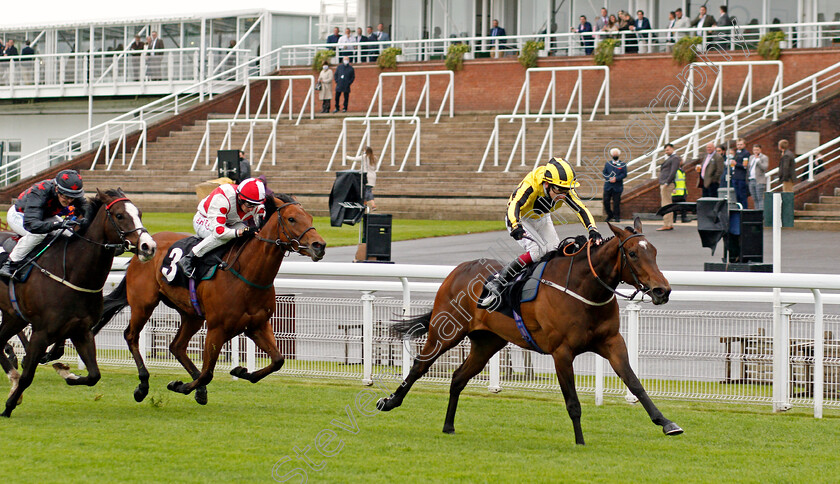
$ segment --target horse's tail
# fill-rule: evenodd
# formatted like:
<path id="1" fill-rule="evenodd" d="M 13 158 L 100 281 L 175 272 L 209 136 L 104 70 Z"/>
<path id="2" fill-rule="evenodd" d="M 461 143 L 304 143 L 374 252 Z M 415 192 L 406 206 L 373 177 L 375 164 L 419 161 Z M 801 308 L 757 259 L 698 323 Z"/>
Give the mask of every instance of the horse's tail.
<path id="1" fill-rule="evenodd" d="M 432 311 L 424 314 L 399 321 L 392 325 L 390 328 L 392 335 L 401 339 L 412 339 L 417 338 L 428 332 L 432 315 Z"/>
<path id="2" fill-rule="evenodd" d="M 98 323 L 92 327 L 92 333 L 96 334 L 122 309 L 128 305 L 126 286 L 126 278 L 124 277 L 117 287 L 109 294 L 104 298 L 103 313 Z"/>

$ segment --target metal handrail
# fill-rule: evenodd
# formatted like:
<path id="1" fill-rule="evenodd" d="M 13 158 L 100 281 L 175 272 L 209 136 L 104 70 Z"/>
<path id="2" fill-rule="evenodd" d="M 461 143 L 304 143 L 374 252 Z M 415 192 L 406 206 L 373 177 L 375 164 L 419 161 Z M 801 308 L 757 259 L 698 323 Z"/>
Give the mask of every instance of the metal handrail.
<path id="1" fill-rule="evenodd" d="M 795 172 L 807 170 L 808 176 L 808 181 L 814 181 L 814 171 L 820 168 L 824 168 L 832 162 L 840 159 L 840 136 L 802 154 L 796 157 L 794 161 Z M 767 181 L 766 184 L 766 190 L 771 193 L 783 187 L 778 177 L 779 168 L 777 167 L 766 172 Z M 823 162 L 819 164 L 815 164 L 817 154 L 822 156 Z M 771 178 L 775 178 L 776 183 L 771 183 Z"/>
<path id="2" fill-rule="evenodd" d="M 577 114 L 583 114 L 582 84 L 582 75 L 584 71 L 599 71 L 605 74 L 589 120 L 593 121 L 602 97 L 604 97 L 604 114 L 609 115 L 610 105 L 610 70 L 608 66 L 565 66 L 561 67 L 546 67 L 530 68 L 526 70 L 526 77 L 517 100 L 512 114 L 516 115 L 524 96 L 525 102 L 525 115 L 531 114 L 530 105 L 531 94 L 530 89 L 531 84 L 530 80 L 533 73 L 550 72 L 551 78 L 538 113 L 542 115 L 550 94 L 551 100 L 551 114 L 556 115 L 556 76 L 558 72 L 577 72 L 577 79 L 570 95 L 564 115 L 569 115 L 573 103 L 577 94 L 578 108 Z"/>
<path id="3" fill-rule="evenodd" d="M 360 154 L 365 145 L 371 143 L 370 126 L 372 122 L 383 122 L 390 125 L 390 129 L 379 158 L 377 170 L 390 146 L 391 158 L 391 166 L 395 166 L 395 123 L 399 121 L 409 121 L 415 128 L 398 171 L 403 172 L 413 147 L 415 152 L 415 166 L 420 166 L 420 118 L 416 116 L 410 116 L 398 117 L 394 116 L 380 117 L 344 117 L 342 124 L 342 129 L 325 172 L 331 171 L 334 161 L 340 147 L 341 153 L 342 166 L 346 166 L 347 150 L 347 125 L 351 122 L 358 122 L 365 125 L 365 131 L 356 153 L 356 157 Z"/>
<path id="4" fill-rule="evenodd" d="M 532 119 L 537 121 L 546 117 L 549 121 L 539 152 L 535 161 L 534 168 L 539 165 L 546 147 L 548 145 L 549 153 L 554 154 L 554 125 L 555 119 L 563 122 L 569 119 L 576 121 L 576 128 L 566 154 L 566 159 L 570 160 L 572 149 L 576 147 L 576 166 L 581 166 L 582 115 L 578 114 L 515 114 L 513 115 L 499 115 L 495 117 L 494 127 L 477 171 L 482 172 L 491 147 L 494 146 L 494 166 L 499 166 L 499 137 L 500 119 L 521 120 L 521 125 L 506 165 L 504 171 L 508 173 L 517 149 L 521 146 L 521 166 L 526 166 L 525 154 L 526 128 L 525 120 Z"/>
<path id="5" fill-rule="evenodd" d="M 449 101 L 449 117 L 454 117 L 454 73 L 448 70 L 443 71 L 425 71 L 382 73 L 379 76 L 377 85 L 365 116 L 369 118 L 374 107 L 378 103 L 378 117 L 383 117 L 383 79 L 390 77 L 397 77 L 401 78 L 400 86 L 388 116 L 393 117 L 401 100 L 402 102 L 401 117 L 406 117 L 406 81 L 407 77 L 425 76 L 425 82 L 412 116 L 417 116 L 425 98 L 425 117 L 429 119 L 430 111 L 430 76 L 447 76 L 449 81 L 436 116 L 434 123 L 437 124 L 448 101 Z"/>

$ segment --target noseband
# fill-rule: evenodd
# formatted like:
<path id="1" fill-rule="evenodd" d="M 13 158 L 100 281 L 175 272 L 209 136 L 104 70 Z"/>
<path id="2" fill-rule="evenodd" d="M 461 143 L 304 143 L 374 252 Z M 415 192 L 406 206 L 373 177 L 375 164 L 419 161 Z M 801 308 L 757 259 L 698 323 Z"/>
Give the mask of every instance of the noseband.
<path id="1" fill-rule="evenodd" d="M 587 257 L 591 271 L 597 281 L 605 288 L 616 295 L 631 301 L 638 293 L 642 292 L 642 298 L 651 290 L 645 287 L 639 280 L 636 272 L 631 264 L 627 260 L 626 250 L 624 244 L 631 239 L 637 237 L 644 237 L 640 232 L 629 236 L 625 240 L 620 241 L 619 245 L 620 259 L 619 276 L 620 278 L 625 266 L 629 269 L 634 281 L 633 285 L 635 290 L 634 293 L 629 296 L 622 294 L 604 282 L 597 274 L 593 266 L 590 253 L 591 241 L 587 242 Z"/>
<path id="2" fill-rule="evenodd" d="M 302 232 L 299 236 L 294 238 L 290 236 L 286 229 L 286 225 L 280 212 L 283 208 L 292 205 L 300 205 L 300 202 L 286 202 L 276 208 L 275 212 L 277 213 L 278 221 L 277 239 L 272 239 L 264 238 L 255 234 L 255 238 L 263 242 L 274 244 L 279 247 L 284 247 L 286 251 L 293 252 L 309 249 L 310 246 L 302 245 L 300 241 L 308 232 L 315 229 L 313 225 Z M 280 237 L 281 231 L 285 241 Z"/>
<path id="3" fill-rule="evenodd" d="M 116 257 L 127 251 L 131 252 L 136 254 L 136 248 L 127 240 L 127 236 L 138 231 L 138 235 L 149 232 L 141 223 L 141 226 L 129 231 L 123 231 L 114 220 L 113 215 L 110 210 L 113 205 L 120 201 L 131 202 L 127 197 L 115 198 L 105 206 L 106 216 L 120 237 L 120 243 L 111 244 L 109 243 L 103 243 L 89 239 L 79 234 L 74 231 L 73 234 L 86 241 L 92 244 L 101 246 L 107 249 L 114 250 Z"/>

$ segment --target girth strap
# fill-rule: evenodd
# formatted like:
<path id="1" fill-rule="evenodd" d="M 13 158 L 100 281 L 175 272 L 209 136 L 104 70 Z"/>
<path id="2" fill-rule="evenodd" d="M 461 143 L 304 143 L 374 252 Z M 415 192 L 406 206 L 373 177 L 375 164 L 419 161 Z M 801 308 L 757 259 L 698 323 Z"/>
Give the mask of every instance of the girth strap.
<path id="1" fill-rule="evenodd" d="M 20 309 L 16 295 L 16 292 L 14 288 L 14 277 L 9 282 L 9 293 L 10 299 L 12 306 L 19 317 L 24 321 L 31 324 L 31 322 L 25 317 Z"/>
<path id="2" fill-rule="evenodd" d="M 515 311 L 512 311 L 517 328 L 522 336 L 525 340 L 531 347 L 535 351 L 542 354 L 548 354 L 540 348 L 533 338 L 525 325 L 523 320 L 519 314 Z"/>

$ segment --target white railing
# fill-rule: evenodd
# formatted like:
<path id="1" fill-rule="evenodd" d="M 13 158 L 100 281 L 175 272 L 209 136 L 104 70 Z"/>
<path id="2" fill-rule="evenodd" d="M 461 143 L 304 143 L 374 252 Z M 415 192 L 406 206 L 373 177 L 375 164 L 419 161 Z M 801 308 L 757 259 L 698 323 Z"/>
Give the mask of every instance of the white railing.
<path id="1" fill-rule="evenodd" d="M 348 123 L 362 123 L 365 128 L 363 136 L 356 151 L 355 156 L 359 156 L 367 145 L 371 145 L 371 123 L 386 123 L 389 127 L 389 131 L 380 154 L 377 169 L 381 166 L 382 160 L 386 157 L 390 149 L 391 166 L 395 166 L 395 157 L 396 145 L 395 126 L 397 122 L 408 122 L 414 125 L 413 133 L 407 147 L 398 171 L 403 172 L 410 155 L 414 150 L 415 160 L 415 166 L 420 166 L 420 148 L 421 136 L 420 118 L 416 116 L 363 117 L 344 117 L 342 124 L 342 129 L 325 172 L 330 172 L 340 147 L 342 166 L 346 166 L 347 157 Z"/>
<path id="2" fill-rule="evenodd" d="M 554 154 L 554 135 L 555 121 L 563 122 L 570 121 L 577 122 L 564 159 L 571 160 L 572 153 L 575 149 L 576 166 L 581 166 L 582 115 L 578 114 L 535 114 L 527 115 L 520 114 L 516 115 L 499 115 L 495 117 L 494 127 L 477 171 L 482 173 L 491 148 L 493 146 L 493 167 L 499 167 L 499 159 L 500 119 L 522 120 L 504 171 L 508 173 L 518 148 L 520 152 L 521 166 L 526 166 L 526 142 L 527 120 L 534 120 L 538 122 L 544 118 L 548 120 L 546 130 L 538 153 L 534 163 L 534 168 L 544 161 L 543 156 L 547 147 L 549 156 Z"/>
<path id="3" fill-rule="evenodd" d="M 777 115 L 781 108 L 777 105 L 780 97 L 775 95 L 783 88 L 783 63 L 779 61 L 723 61 L 713 63 L 716 73 L 716 77 L 709 94 L 705 112 L 713 111 L 712 104 L 717 97 L 717 104 L 716 111 L 724 111 L 723 97 L 724 93 L 724 73 L 727 68 L 747 66 L 747 72 L 737 101 L 733 109 L 736 111 L 743 106 L 745 95 L 747 105 L 753 105 L 753 68 L 768 66 L 776 68 L 776 73 L 770 93 L 763 97 L 774 99 L 773 108 L 773 120 L 777 120 Z M 703 89 L 708 81 L 707 64 L 695 62 L 689 65 L 688 81 L 684 87 L 682 98 L 688 98 L 689 112 L 695 112 L 694 105 L 696 95 L 702 103 L 703 95 L 696 91 Z M 702 75 L 703 83 L 698 85 L 694 83 L 695 72 Z"/>
<path id="4" fill-rule="evenodd" d="M 692 139 L 697 146 L 724 139 L 738 138 L 740 133 L 746 128 L 772 119 L 784 110 L 800 106 L 804 103 L 815 103 L 835 93 L 840 85 L 840 63 L 836 63 L 783 88 L 772 94 L 740 108 L 725 116 L 670 142 L 677 148 L 686 149 L 686 160 L 695 157 L 700 153 L 691 153 L 685 145 Z M 649 152 L 628 162 L 628 176 L 624 183 L 629 183 L 647 176 L 655 177 L 656 161 L 663 151 L 661 144 Z M 664 104 L 669 108 L 674 107 L 677 113 L 685 100 L 673 86 L 669 86 L 673 95 L 666 98 Z M 674 99 L 678 99 L 672 106 L 668 103 Z M 655 102 L 663 101 L 658 97 Z"/>
<path id="5" fill-rule="evenodd" d="M 683 117 L 693 117 L 695 121 L 693 129 L 689 134 L 689 138 L 682 144 L 675 146 L 675 153 L 687 161 L 695 154 L 700 152 L 702 131 L 700 123 L 700 118 L 705 119 L 709 116 L 717 117 L 719 119 L 725 119 L 725 113 L 718 111 L 702 111 L 700 112 L 682 112 L 666 113 L 662 131 L 659 138 L 657 145 L 661 147 L 668 143 L 671 138 L 671 120 Z M 648 172 L 651 178 L 655 178 L 660 154 L 663 160 L 666 158 L 664 151 L 652 154 Z M 712 142 L 716 145 L 724 140 L 725 127 L 725 123 L 720 123 L 717 131 L 713 137 Z"/>
<path id="6" fill-rule="evenodd" d="M 104 128 L 102 137 L 89 170 L 93 170 L 98 162 L 101 154 L 103 154 L 107 170 L 111 170 L 116 157 L 121 153 L 122 155 L 122 165 L 125 166 L 127 171 L 131 170 L 138 154 L 141 153 L 141 165 L 146 166 L 147 128 L 146 121 L 113 121 L 107 122 Z M 126 160 L 128 148 L 128 139 L 129 129 L 139 125 L 140 134 L 132 150 L 129 162 L 126 167 Z M 116 127 L 119 134 L 112 152 L 111 154 L 111 143 L 113 140 L 111 136 L 111 126 Z"/>
<path id="7" fill-rule="evenodd" d="M 285 76 L 253 76 L 248 79 L 245 85 L 245 90 L 243 94 L 244 101 L 244 115 L 247 120 L 251 115 L 251 87 L 253 82 L 266 81 L 266 86 L 257 108 L 253 114 L 254 118 L 259 119 L 265 107 L 265 119 L 272 118 L 271 112 L 272 82 L 288 82 L 288 85 L 274 119 L 278 121 L 283 114 L 284 110 L 288 108 L 288 119 L 293 120 L 294 99 L 293 94 L 295 80 L 302 81 L 307 81 L 309 85 L 296 120 L 295 125 L 299 125 L 308 104 L 309 110 L 309 120 L 314 119 L 315 102 L 314 98 L 315 76 L 311 75 L 289 75 Z M 239 115 L 240 111 L 238 107 L 235 117 Z"/>
<path id="8" fill-rule="evenodd" d="M 396 115 L 398 105 L 402 105 L 399 116 L 406 117 L 406 101 L 407 97 L 406 86 L 406 77 L 425 77 L 425 81 L 413 113 L 409 116 L 418 116 L 421 106 L 425 105 L 425 117 L 430 118 L 430 102 L 431 76 L 448 76 L 448 83 L 443 95 L 434 123 L 437 124 L 448 102 L 449 117 L 454 117 L 454 73 L 448 70 L 444 71 L 426 71 L 410 72 L 380 73 L 377 86 L 365 116 L 370 117 L 374 107 L 378 105 L 378 116 L 383 118 L 383 80 L 392 77 L 400 78 L 400 86 L 395 97 L 390 111 L 387 116 L 392 117 Z"/>
<path id="9" fill-rule="evenodd" d="M 253 160 L 254 148 L 254 132 L 256 124 L 270 124 L 270 132 L 254 171 L 259 171 L 270 147 L 272 165 L 276 165 L 276 143 L 277 121 L 273 119 L 253 119 L 232 119 L 210 120 L 206 121 L 204 134 L 193 162 L 189 171 L 194 171 L 202 152 L 204 153 L 205 165 L 212 170 L 216 169 L 219 157 L 215 157 L 212 166 L 210 166 L 211 140 L 212 125 L 222 125 L 226 127 L 224 136 L 217 149 L 232 149 L 233 127 L 238 124 L 248 124 L 248 132 L 239 149 L 241 151 L 248 151 L 250 160 Z"/>
<path id="10" fill-rule="evenodd" d="M 815 172 L 819 170 L 824 169 L 830 164 L 836 161 L 840 160 L 840 136 L 795 158 L 794 164 L 795 168 L 795 179 L 800 180 L 804 178 L 810 182 L 814 181 Z M 766 190 L 769 192 L 777 191 L 783 187 L 778 175 L 779 169 L 778 167 L 766 172 L 767 180 Z"/>
<path id="11" fill-rule="evenodd" d="M 354 63 L 372 61 L 382 49 L 390 47 L 399 48 L 407 61 L 426 61 L 432 58 L 444 58 L 449 46 L 455 44 L 468 44 L 471 48 L 470 56 L 484 55 L 488 57 L 498 48 L 499 53 L 508 52 L 516 56 L 528 40 L 544 41 L 544 50 L 541 55 L 551 54 L 556 56 L 583 55 L 587 46 L 582 42 L 588 42 L 593 49 L 602 39 L 613 38 L 619 39 L 618 53 L 623 54 L 632 51 L 636 47 L 642 52 L 668 52 L 678 38 L 686 36 L 700 36 L 704 47 L 718 47 L 730 50 L 754 48 L 762 35 L 772 30 L 784 31 L 788 37 L 781 48 L 801 48 L 830 47 L 840 35 L 840 22 L 814 22 L 808 23 L 745 25 L 699 29 L 693 28 L 674 30 L 660 29 L 609 34 L 601 32 L 588 34 L 568 33 L 527 34 L 498 37 L 458 37 L 434 39 L 403 40 L 384 42 L 367 42 L 341 45 L 340 54 L 350 56 Z M 286 46 L 279 54 L 283 65 L 309 65 L 318 50 L 339 50 L 338 44 L 317 43 Z"/>
<path id="12" fill-rule="evenodd" d="M 823 274 L 773 274 L 664 271 L 673 289 L 670 299 L 690 308 L 682 310 L 645 309 L 631 301 L 621 309 L 622 333 L 627 342 L 631 364 L 652 397 L 772 405 L 782 409 L 795 405 L 813 407 L 815 417 L 821 417 L 824 407 L 840 408 L 840 316 L 825 314 L 825 305 L 840 306 L 840 276 Z M 395 386 L 406 374 L 424 341 L 405 343 L 393 340 L 387 335 L 389 323 L 401 315 L 415 315 L 431 310 L 431 300 L 418 300 L 417 294 L 433 295 L 454 267 L 444 266 L 285 262 L 275 282 L 277 305 L 272 325 L 287 362 L 279 375 L 351 379 L 367 385 L 380 378 Z M 508 344 L 472 382 L 494 392 L 511 389 L 559 392 L 552 359 Z M 180 367 L 167 349 L 180 323 L 176 311 L 160 306 L 141 335 L 141 348 L 149 367 Z M 601 358 L 590 353 L 578 356 L 575 363 L 579 392 L 593 394 L 600 405 L 604 395 L 625 396 L 628 391 Z M 125 310 L 96 337 L 100 364 L 134 367 L 121 334 L 129 315 Z M 224 346 L 218 368 L 223 371 L 245 362 L 251 372 L 269 359 L 252 345 L 243 345 L 241 335 Z M 447 383 L 470 347 L 466 341 L 439 359 L 419 384 Z M 720 312 L 709 301 L 782 305 L 777 323 L 770 312 Z M 815 304 L 814 314 L 792 313 L 794 304 Z M 325 297 L 316 294 L 350 291 L 361 296 Z M 200 354 L 204 329 L 189 347 Z M 121 280 L 124 274 L 115 271 L 108 279 L 111 289 Z M 65 362 L 76 358 L 69 345 Z M 118 259 L 114 266 L 125 266 L 125 259 Z M 784 289 L 776 299 L 772 289 Z"/>
<path id="13" fill-rule="evenodd" d="M 217 73 L 221 70 L 228 70 L 245 63 L 249 63 L 254 57 L 249 49 L 233 48 L 219 48 L 209 47 L 206 49 L 207 57 L 207 71 L 212 75 Z M 249 73 L 242 73 L 245 74 L 242 78 L 235 79 L 238 81 L 243 81 Z"/>
<path id="14" fill-rule="evenodd" d="M 550 72 L 550 80 L 540 106 L 538 114 L 542 115 L 550 97 L 550 114 L 557 115 L 556 106 L 557 72 L 577 72 L 576 82 L 573 87 L 565 110 L 563 114 L 567 115 L 572 114 L 584 115 L 583 98 L 583 71 L 590 71 L 603 72 L 603 79 L 589 119 L 590 121 L 594 120 L 595 115 L 599 108 L 602 96 L 604 100 L 604 114 L 609 116 L 610 90 L 610 71 L 608 66 L 570 66 L 562 67 L 530 68 L 526 70 L 526 77 L 518 97 L 512 114 L 517 115 L 524 97 L 524 114 L 530 115 L 531 81 L 532 74 Z M 577 111 L 573 114 L 571 110 L 575 100 L 577 100 Z"/>

